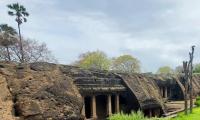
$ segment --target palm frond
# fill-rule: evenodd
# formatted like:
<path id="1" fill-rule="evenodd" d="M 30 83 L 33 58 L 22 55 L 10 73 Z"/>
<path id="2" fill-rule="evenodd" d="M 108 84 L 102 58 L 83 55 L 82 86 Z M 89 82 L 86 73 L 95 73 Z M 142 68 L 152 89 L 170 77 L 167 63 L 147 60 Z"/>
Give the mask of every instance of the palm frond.
<path id="1" fill-rule="evenodd" d="M 24 11 L 21 13 L 25 16 L 29 16 L 29 13 Z"/>
<path id="2" fill-rule="evenodd" d="M 24 22 L 27 22 L 27 19 L 25 18 L 23 18 Z"/>
<path id="3" fill-rule="evenodd" d="M 13 9 L 17 11 L 20 11 L 20 7 L 18 3 L 14 3 L 13 5 Z"/>
<path id="4" fill-rule="evenodd" d="M 14 16 L 15 15 L 14 12 L 10 11 L 8 11 L 8 13 L 9 15 Z"/>
<path id="5" fill-rule="evenodd" d="M 20 11 L 26 11 L 26 8 L 22 5 L 18 6 L 20 7 Z"/>
<path id="6" fill-rule="evenodd" d="M 7 8 L 13 9 L 13 6 L 10 4 L 6 6 L 9 7 Z"/>
<path id="7" fill-rule="evenodd" d="M 19 4 L 17 3 L 13 3 L 15 4 L 11 4 L 7 5 L 8 8 L 12 10 L 19 11 L 20 9 L 19 8 Z"/>
<path id="8" fill-rule="evenodd" d="M 22 22 L 27 22 L 27 19 L 24 17 L 29 16 L 29 13 L 27 12 L 25 7 L 24 6 L 17 3 L 15 3 L 13 4 L 7 5 L 8 9 L 9 7 L 11 11 L 8 11 L 8 14 L 12 16 L 16 16 L 16 19 L 15 19 L 18 24 L 22 24 Z"/>
<path id="9" fill-rule="evenodd" d="M 21 12 L 19 11 L 15 14 L 19 17 L 22 17 L 23 16 Z"/>

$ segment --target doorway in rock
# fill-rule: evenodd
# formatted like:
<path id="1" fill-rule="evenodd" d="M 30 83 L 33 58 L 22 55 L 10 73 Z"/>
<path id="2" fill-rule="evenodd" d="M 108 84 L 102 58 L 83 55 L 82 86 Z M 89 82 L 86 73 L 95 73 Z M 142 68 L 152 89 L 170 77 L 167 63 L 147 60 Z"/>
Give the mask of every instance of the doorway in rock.
<path id="1" fill-rule="evenodd" d="M 171 95 L 171 96 L 170 100 L 183 100 L 184 99 L 184 95 L 183 92 L 178 84 L 177 84 L 173 86 L 171 86 L 171 92 L 172 90 Z"/>
<path id="2" fill-rule="evenodd" d="M 137 111 L 140 109 L 140 106 L 137 99 L 134 94 L 129 91 L 127 91 L 125 92 L 121 94 L 120 94 L 119 98 L 120 104 L 120 111 L 123 111 L 125 113 L 130 113 L 134 111 L 136 112 Z"/>
<path id="3" fill-rule="evenodd" d="M 91 118 L 91 97 L 85 97 L 85 112 L 86 118 Z"/>
<path id="4" fill-rule="evenodd" d="M 107 96 L 105 95 L 100 95 L 96 96 L 96 107 L 98 120 L 105 120 L 107 116 Z"/>

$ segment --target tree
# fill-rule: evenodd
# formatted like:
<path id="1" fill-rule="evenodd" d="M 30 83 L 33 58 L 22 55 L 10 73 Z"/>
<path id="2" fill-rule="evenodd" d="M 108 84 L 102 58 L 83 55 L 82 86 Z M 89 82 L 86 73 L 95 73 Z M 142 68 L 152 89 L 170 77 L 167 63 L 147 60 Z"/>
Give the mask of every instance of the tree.
<path id="1" fill-rule="evenodd" d="M 115 71 L 126 73 L 131 73 L 140 72 L 140 64 L 139 60 L 138 60 L 130 55 L 123 55 L 121 56 L 120 56 L 116 58 L 114 58 L 112 62 L 112 66 L 111 69 Z"/>
<path id="2" fill-rule="evenodd" d="M 173 69 L 172 69 L 168 66 L 162 66 L 164 67 L 160 67 L 157 72 L 159 74 L 172 74 L 173 73 Z"/>
<path id="3" fill-rule="evenodd" d="M 193 72 L 196 73 L 200 73 L 200 64 L 196 64 L 194 67 L 194 68 Z"/>
<path id="4" fill-rule="evenodd" d="M 11 27 L 6 24 L 1 24 L 0 27 L 0 45 L 4 47 L 5 47 L 6 51 L 5 55 L 3 56 L 6 58 L 3 58 L 7 61 L 11 61 L 11 57 L 9 49 L 9 46 L 14 45 L 16 43 L 17 39 L 16 37 L 17 33 L 15 29 Z M 2 50 L 3 52 L 3 47 Z"/>
<path id="5" fill-rule="evenodd" d="M 79 56 L 79 60 L 75 63 L 75 65 L 86 69 L 92 69 L 90 68 L 94 69 L 107 70 L 109 70 L 110 66 L 110 61 L 107 57 L 106 54 L 100 51 L 93 51 L 95 52 L 90 52 L 84 53 Z"/>
<path id="6" fill-rule="evenodd" d="M 6 6 L 11 10 L 7 12 L 9 13 L 8 14 L 11 16 L 16 16 L 16 19 L 15 19 L 17 23 L 18 27 L 18 31 L 20 40 L 20 52 L 21 56 L 20 54 L 21 59 L 20 59 L 23 64 L 24 60 L 24 54 L 22 42 L 22 38 L 21 33 L 20 26 L 23 22 L 27 22 L 26 16 L 27 18 L 29 15 L 29 13 L 27 12 L 25 7 L 24 6 L 17 3 L 13 3 L 15 4 L 10 4 Z"/>
<path id="7" fill-rule="evenodd" d="M 12 27 L 7 25 L 8 24 L 1 24 L 0 27 L 0 32 L 2 33 L 6 33 L 10 35 L 14 35 L 13 36 L 17 34 L 16 30 Z"/>
<path id="8" fill-rule="evenodd" d="M 56 62 L 56 60 L 47 47 L 45 43 L 39 43 L 38 41 L 29 39 L 25 39 L 27 40 L 21 40 L 23 41 L 24 55 L 24 61 L 28 63 L 35 62 Z M 20 44 L 18 40 L 14 45 L 10 46 L 9 47 L 11 55 L 11 61 L 19 62 L 21 61 Z M 0 60 L 5 60 L 6 55 L 5 53 L 6 51 L 1 46 L 0 49 Z"/>

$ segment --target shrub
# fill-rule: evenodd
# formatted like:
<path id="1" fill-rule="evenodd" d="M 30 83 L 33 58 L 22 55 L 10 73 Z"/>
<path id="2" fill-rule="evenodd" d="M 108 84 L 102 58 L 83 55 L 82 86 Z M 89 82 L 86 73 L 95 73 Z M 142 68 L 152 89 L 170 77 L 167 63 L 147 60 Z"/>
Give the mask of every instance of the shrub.
<path id="1" fill-rule="evenodd" d="M 200 96 L 199 95 L 196 99 L 196 100 L 200 100 Z"/>
<path id="2" fill-rule="evenodd" d="M 198 107 L 200 106 L 200 97 L 199 95 L 196 99 L 195 105 Z"/>

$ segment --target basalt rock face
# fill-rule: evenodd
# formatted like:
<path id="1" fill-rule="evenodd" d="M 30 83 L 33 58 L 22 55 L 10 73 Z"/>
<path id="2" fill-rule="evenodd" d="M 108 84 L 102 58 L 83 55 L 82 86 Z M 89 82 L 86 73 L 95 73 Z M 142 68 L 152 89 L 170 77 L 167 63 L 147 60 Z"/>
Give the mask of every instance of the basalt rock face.
<path id="1" fill-rule="evenodd" d="M 165 113 L 165 106 L 162 98 L 159 92 L 159 91 L 158 87 L 154 81 L 154 80 L 147 76 L 142 74 L 138 74 L 137 73 L 133 74 L 120 74 L 120 75 L 123 79 L 125 83 L 132 92 L 136 97 L 140 105 L 141 110 L 150 109 L 160 108 L 161 111 L 159 112 L 164 113 Z"/>
<path id="2" fill-rule="evenodd" d="M 7 83 L 5 77 L 4 78 L 1 74 L 0 76 L 0 120 L 13 120 L 15 119 L 13 115 L 12 116 L 13 112 L 12 114 L 13 108 L 13 104 L 12 97 L 10 93 L 8 88 L 7 87 Z"/>
<path id="3" fill-rule="evenodd" d="M 76 87 L 73 83 L 73 79 L 66 75 L 61 72 L 59 65 L 47 63 L 34 63 L 27 65 L 19 65 L 3 63 L 0 63 L 0 105 L 0 120 L 16 120 L 14 119 L 22 120 L 77 120 L 81 119 L 80 113 L 82 105 L 82 101 L 80 93 Z"/>

